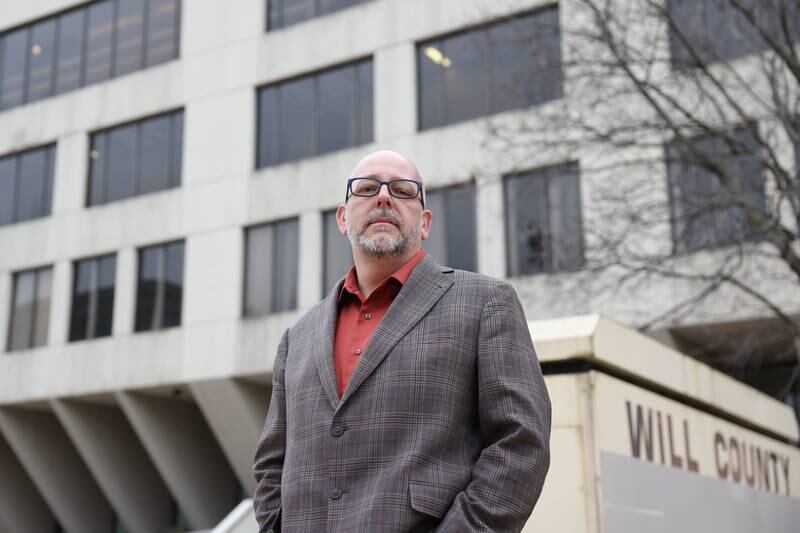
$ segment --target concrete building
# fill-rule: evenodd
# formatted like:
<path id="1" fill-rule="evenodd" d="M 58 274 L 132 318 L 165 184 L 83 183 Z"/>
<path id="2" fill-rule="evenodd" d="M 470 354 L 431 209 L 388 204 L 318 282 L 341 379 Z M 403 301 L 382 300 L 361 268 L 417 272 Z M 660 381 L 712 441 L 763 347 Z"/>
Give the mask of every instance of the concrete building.
<path id="1" fill-rule="evenodd" d="M 571 81 L 560 69 L 565 49 L 557 23 L 573 16 L 571 2 L 450 0 L 97 0 L 4 1 L 0 18 L 0 414 L 0 531 L 176 531 L 213 528 L 252 491 L 251 458 L 267 410 L 273 355 L 281 333 L 346 273 L 350 244 L 335 232 L 330 213 L 344 198 L 345 180 L 357 159 L 385 146 L 409 155 L 421 169 L 435 216 L 429 251 L 442 262 L 513 280 L 530 320 L 603 311 L 635 327 L 648 319 L 621 300 L 559 295 L 579 275 L 585 249 L 580 226 L 591 220 L 592 192 L 574 160 L 544 153 L 526 162 L 529 174 L 521 174 L 513 158 L 484 147 L 486 115 L 505 122 L 569 98 Z M 525 255 L 528 235 L 516 230 L 536 224 L 552 226 L 553 240 Z M 524 203 L 538 195 L 562 198 L 559 214 L 531 215 Z M 519 69 L 535 72 L 541 80 L 532 91 L 506 91 Z M 540 54 L 532 58 L 496 36 L 520 35 L 535 41 Z M 682 341 L 668 331 L 661 336 L 672 344 L 703 341 L 700 331 L 686 327 Z M 660 294 L 652 314 L 670 305 L 671 287 L 662 286 L 647 295 Z M 476 62 L 471 78 L 450 64 Z M 488 42 L 487 55 L 475 52 L 475 42 Z M 490 76 L 478 75 L 487 63 L 497 67 Z M 760 319 L 731 312 L 731 321 Z"/>

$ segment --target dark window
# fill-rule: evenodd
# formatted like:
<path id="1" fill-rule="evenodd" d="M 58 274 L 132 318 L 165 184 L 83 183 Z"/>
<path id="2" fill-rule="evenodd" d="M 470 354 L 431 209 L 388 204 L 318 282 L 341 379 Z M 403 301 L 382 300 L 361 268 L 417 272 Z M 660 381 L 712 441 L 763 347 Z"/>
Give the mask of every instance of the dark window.
<path id="1" fill-rule="evenodd" d="M 258 93 L 258 140 L 257 167 L 262 167 L 308 157 L 370 142 L 373 136 L 373 113 L 372 60 L 365 60 L 312 75 L 275 84 L 260 89 Z"/>
<path id="2" fill-rule="evenodd" d="M 165 62 L 178 56 L 179 40 L 179 26 L 180 22 L 179 11 L 180 5 L 178 0 L 150 0 L 149 4 L 147 28 L 147 53 L 146 62 L 148 66 Z"/>
<path id="3" fill-rule="evenodd" d="M 246 232 L 246 276 L 244 306 L 244 315 L 249 316 L 260 315 L 294 309 L 297 307 L 299 248 L 298 242 L 299 224 L 297 218 L 284 221 L 271 223 L 248 228 Z"/>
<path id="4" fill-rule="evenodd" d="M 0 225 L 18 222 L 48 216 L 51 211 L 51 203 L 55 153 L 54 145 L 10 155 L 0 158 Z"/>
<path id="5" fill-rule="evenodd" d="M 512 276 L 550 272 L 576 270 L 583 266 L 583 235 L 581 209 L 579 168 L 576 163 L 538 169 L 522 174 L 506 176 L 504 182 L 506 213 L 506 239 L 508 274 Z"/>
<path id="6" fill-rule="evenodd" d="M 126 0 L 118 3 L 115 24 L 115 75 L 121 75 L 141 69 L 144 62 L 144 30 L 145 0 Z"/>
<path id="7" fill-rule="evenodd" d="M 369 0 L 267 0 L 268 6 L 268 29 L 273 30 L 278 29 L 319 16 L 338 11 L 367 1 Z"/>
<path id="8" fill-rule="evenodd" d="M 178 56 L 180 27 L 180 0 L 99 0 L 12 30 L 0 35 L 0 111 L 118 76 L 173 59 Z"/>
<path id="9" fill-rule="evenodd" d="M 85 74 L 84 78 L 85 84 L 92 84 L 107 79 L 111 76 L 112 70 L 113 20 L 114 4 L 113 0 L 106 0 L 88 6 L 87 20 Z"/>
<path id="10" fill-rule="evenodd" d="M 673 239 L 676 254 L 685 253 L 705 248 L 717 247 L 759 238 L 759 234 L 752 226 L 747 215 L 748 210 L 767 217 L 763 167 L 758 143 L 751 129 L 743 127 L 718 135 L 703 135 L 690 140 L 690 146 L 674 142 L 666 146 L 667 166 L 670 190 Z"/>
<path id="11" fill-rule="evenodd" d="M 692 68 L 717 61 L 737 58 L 767 48 L 767 43 L 760 33 L 759 27 L 776 40 L 779 45 L 785 48 L 798 39 L 798 3 L 779 0 L 745 0 L 739 3 L 743 9 L 754 17 L 755 24 L 733 5 L 733 0 L 668 0 L 668 9 L 670 28 L 670 47 L 673 67 L 677 69 Z"/>
<path id="12" fill-rule="evenodd" d="M 53 91 L 52 83 L 55 53 L 55 32 L 56 28 L 55 19 L 49 19 L 34 25 L 31 30 L 30 63 L 28 75 L 27 94 L 26 101 L 30 102 L 50 96 Z"/>
<path id="13" fill-rule="evenodd" d="M 177 111 L 94 133 L 91 138 L 88 205 L 96 205 L 179 186 L 181 182 L 182 138 L 182 111 Z"/>
<path id="14" fill-rule="evenodd" d="M 181 325 L 184 260 L 184 242 L 178 242 L 139 249 L 139 259 L 135 331 L 142 331 L 166 328 Z"/>
<path id="15" fill-rule="evenodd" d="M 561 97 L 563 93 L 558 5 L 506 21 L 418 44 L 419 92 L 419 126 L 421 130 L 450 124 L 503 111 L 531 106 Z"/>
<path id="16" fill-rule="evenodd" d="M 427 192 L 426 199 L 427 208 L 433 212 L 433 221 L 430 233 L 427 240 L 423 241 L 424 248 L 434 259 L 442 264 L 455 268 L 473 271 L 477 269 L 475 209 L 475 185 L 471 183 Z"/>
<path id="17" fill-rule="evenodd" d="M 97 338 L 111 335 L 112 330 L 116 259 L 114 254 L 101 257 L 74 262 L 74 276 L 71 315 L 69 341 L 77 340 Z"/>
<path id="18" fill-rule="evenodd" d="M 340 233 L 336 219 L 336 209 L 323 213 L 323 296 L 325 296 L 346 273 L 353 264 L 352 249 L 348 237 Z"/>
<path id="19" fill-rule="evenodd" d="M 2 39 L 2 57 L 0 61 L 2 68 L 0 72 L 0 109 L 4 110 L 24 103 L 25 77 L 27 68 L 29 31 L 27 27 L 5 34 Z"/>
<path id="20" fill-rule="evenodd" d="M 56 66 L 55 92 L 60 93 L 75 89 L 82 85 L 83 52 L 83 41 L 85 10 L 79 10 L 66 13 L 58 18 L 58 60 Z"/>
<path id="21" fill-rule="evenodd" d="M 14 286 L 11 309 L 10 331 L 8 345 L 9 351 L 31 348 L 47 344 L 52 272 L 50 267 L 33 270 L 19 272 L 14 275 Z"/>

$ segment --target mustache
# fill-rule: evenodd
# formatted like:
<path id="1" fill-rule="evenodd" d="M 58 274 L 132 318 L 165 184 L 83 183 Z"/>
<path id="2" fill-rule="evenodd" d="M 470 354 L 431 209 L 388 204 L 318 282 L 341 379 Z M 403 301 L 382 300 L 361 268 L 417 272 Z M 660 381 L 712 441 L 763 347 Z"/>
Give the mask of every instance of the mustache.
<path id="1" fill-rule="evenodd" d="M 392 223 L 398 227 L 401 227 L 402 222 L 400 216 L 392 208 L 379 208 L 369 211 L 362 227 L 365 229 L 374 222 L 379 219 L 389 219 Z"/>

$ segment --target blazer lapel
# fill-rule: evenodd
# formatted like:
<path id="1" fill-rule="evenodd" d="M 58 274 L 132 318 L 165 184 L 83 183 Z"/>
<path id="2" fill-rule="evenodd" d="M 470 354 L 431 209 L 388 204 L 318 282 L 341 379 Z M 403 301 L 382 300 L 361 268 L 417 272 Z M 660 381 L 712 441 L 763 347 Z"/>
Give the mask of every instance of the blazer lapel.
<path id="1" fill-rule="evenodd" d="M 333 408 L 336 409 L 339 403 L 339 397 L 334 362 L 334 341 L 337 317 L 337 302 L 342 283 L 340 282 L 329 294 L 320 307 L 321 316 L 317 322 L 317 346 L 311 348 L 315 354 L 316 364 L 322 386 Z"/>
<path id="2" fill-rule="evenodd" d="M 402 288 L 374 333 L 346 388 L 339 404 L 340 407 L 379 365 L 392 349 L 425 315 L 453 284 L 451 277 L 443 274 L 452 270 L 437 265 L 429 255 L 414 268 L 411 275 Z"/>

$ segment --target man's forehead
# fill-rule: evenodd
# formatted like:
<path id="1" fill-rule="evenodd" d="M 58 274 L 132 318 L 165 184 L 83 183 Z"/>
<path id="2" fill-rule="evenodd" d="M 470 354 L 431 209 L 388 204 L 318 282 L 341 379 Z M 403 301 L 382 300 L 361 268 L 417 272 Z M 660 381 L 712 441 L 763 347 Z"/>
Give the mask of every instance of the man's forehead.
<path id="1" fill-rule="evenodd" d="M 367 177 L 373 177 L 385 179 L 397 179 L 401 178 L 420 179 L 419 174 L 415 166 L 411 162 L 401 155 L 397 153 L 384 151 L 371 154 L 360 161 L 353 170 L 352 176 Z"/>

